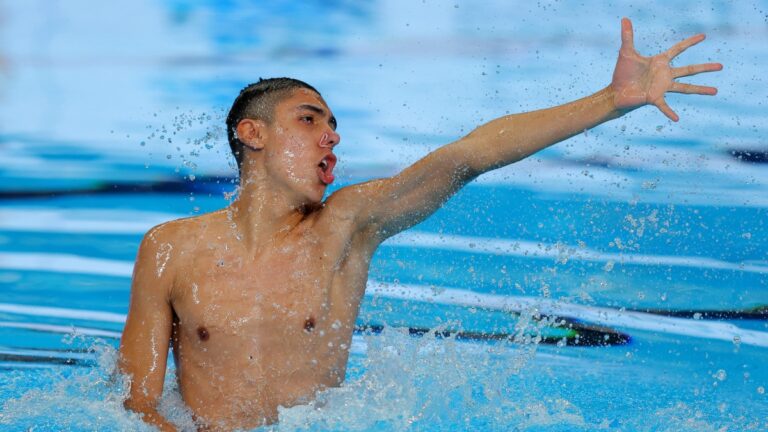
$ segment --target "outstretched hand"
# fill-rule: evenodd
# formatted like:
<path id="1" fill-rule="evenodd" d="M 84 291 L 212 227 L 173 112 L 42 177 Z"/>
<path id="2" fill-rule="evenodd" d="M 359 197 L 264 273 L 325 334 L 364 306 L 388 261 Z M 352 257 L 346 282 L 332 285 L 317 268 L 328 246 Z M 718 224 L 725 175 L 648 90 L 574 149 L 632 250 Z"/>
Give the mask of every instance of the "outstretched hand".
<path id="1" fill-rule="evenodd" d="M 711 63 L 692 65 L 681 67 L 670 67 L 670 61 L 690 47 L 705 39 L 705 35 L 701 34 L 693 36 L 676 44 L 666 51 L 651 57 L 643 57 L 634 49 L 632 22 L 627 18 L 623 18 L 621 32 L 622 44 L 620 50 L 611 85 L 614 91 L 614 105 L 621 110 L 630 110 L 648 104 L 654 105 L 672 121 L 678 121 L 679 117 L 669 106 L 665 100 L 665 93 L 670 92 L 689 94 L 716 95 L 717 89 L 713 87 L 695 85 L 676 82 L 674 79 L 706 72 L 719 71 L 724 67 L 719 63 Z"/>

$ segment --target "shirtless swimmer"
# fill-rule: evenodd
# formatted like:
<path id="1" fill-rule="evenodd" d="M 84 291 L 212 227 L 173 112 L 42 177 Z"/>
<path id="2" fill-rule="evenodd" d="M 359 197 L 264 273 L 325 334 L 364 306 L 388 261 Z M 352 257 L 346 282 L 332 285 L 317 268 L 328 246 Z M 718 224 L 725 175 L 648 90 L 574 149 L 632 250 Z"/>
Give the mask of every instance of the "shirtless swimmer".
<path id="1" fill-rule="evenodd" d="M 693 36 L 652 57 L 642 57 L 634 50 L 632 24 L 625 17 L 621 26 L 621 46 L 611 84 L 592 95 L 558 107 L 502 117 L 483 125 L 466 136 L 431 153 L 395 176 L 341 188 L 322 202 L 326 188 L 334 179 L 335 147 L 340 141 L 334 114 L 317 91 L 305 83 L 290 79 L 263 80 L 244 89 L 235 101 L 227 121 L 230 143 L 241 171 L 238 197 L 225 209 L 195 217 L 168 222 L 151 229 L 141 242 L 133 274 L 129 313 L 121 341 L 119 366 L 132 384 L 124 406 L 143 415 L 143 420 L 164 430 L 176 430 L 156 410 L 162 392 L 170 344 L 173 351 L 181 394 L 202 430 L 249 429 L 277 421 L 278 407 L 307 403 L 321 389 L 340 385 L 344 378 L 355 321 L 366 284 L 371 257 L 382 241 L 424 220 L 467 183 L 483 173 L 516 162 L 548 146 L 645 105 L 653 105 L 674 122 L 679 118 L 664 100 L 667 92 L 714 95 L 716 88 L 679 83 L 674 79 L 723 69 L 718 62 L 671 68 L 670 60 L 704 39 L 704 35 Z"/>

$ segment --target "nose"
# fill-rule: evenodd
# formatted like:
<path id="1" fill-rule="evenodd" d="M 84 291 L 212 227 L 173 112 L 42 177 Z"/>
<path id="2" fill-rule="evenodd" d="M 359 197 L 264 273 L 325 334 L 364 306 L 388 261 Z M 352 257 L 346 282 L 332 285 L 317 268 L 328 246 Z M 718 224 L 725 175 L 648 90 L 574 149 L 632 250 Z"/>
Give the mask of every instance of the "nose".
<path id="1" fill-rule="evenodd" d="M 335 130 L 329 129 L 328 131 L 324 132 L 319 143 L 320 147 L 327 148 L 332 148 L 336 146 L 340 141 L 340 136 Z"/>

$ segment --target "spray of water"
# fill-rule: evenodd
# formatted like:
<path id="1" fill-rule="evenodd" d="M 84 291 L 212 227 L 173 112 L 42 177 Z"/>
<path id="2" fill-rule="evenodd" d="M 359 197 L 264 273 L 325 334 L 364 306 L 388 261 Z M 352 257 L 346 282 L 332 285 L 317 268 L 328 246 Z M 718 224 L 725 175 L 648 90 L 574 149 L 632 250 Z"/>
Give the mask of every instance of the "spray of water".
<path id="1" fill-rule="evenodd" d="M 536 339 L 529 337 L 537 320 L 527 320 L 520 326 L 518 342 L 487 344 L 470 343 L 439 336 L 443 329 L 438 328 L 418 339 L 402 329 L 387 328 L 380 334 L 367 336 L 357 342 L 366 355 L 353 355 L 348 380 L 341 387 L 324 390 L 309 404 L 280 409 L 279 423 L 261 429 L 273 431 L 364 430 L 443 430 L 468 429 L 502 430 L 525 429 L 536 425 L 559 424 L 583 425 L 584 421 L 579 412 L 566 401 L 540 401 L 520 392 L 518 382 L 536 351 Z M 42 387 L 26 390 L 21 396 L 3 403 L 0 424 L 4 430 L 151 430 L 137 415 L 122 409 L 127 395 L 127 383 L 115 370 L 117 354 L 114 346 L 102 341 L 76 336 L 63 341 L 74 349 L 90 351 L 97 358 L 94 367 L 76 368 L 51 368 L 42 373 Z M 160 412 L 182 430 L 196 430 L 191 414 L 181 399 L 173 371 L 167 377 L 165 390 L 159 408 Z"/>

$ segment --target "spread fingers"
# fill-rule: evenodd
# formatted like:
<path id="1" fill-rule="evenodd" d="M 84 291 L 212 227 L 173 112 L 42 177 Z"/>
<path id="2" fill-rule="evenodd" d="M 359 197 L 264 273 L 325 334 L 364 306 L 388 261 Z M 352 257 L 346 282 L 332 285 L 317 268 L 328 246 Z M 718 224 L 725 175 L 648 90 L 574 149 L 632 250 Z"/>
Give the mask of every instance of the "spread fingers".
<path id="1" fill-rule="evenodd" d="M 705 72 L 721 71 L 723 68 L 722 64 L 718 63 L 708 63 L 702 64 L 692 65 L 681 67 L 672 68 L 672 73 L 674 78 L 689 76 Z"/>
<path id="2" fill-rule="evenodd" d="M 714 87 L 696 85 L 674 82 L 669 90 L 671 92 L 689 94 L 709 95 L 713 95 L 717 94 L 717 89 Z"/>
<path id="3" fill-rule="evenodd" d="M 679 116 L 672 110 L 663 98 L 653 103 L 659 110 L 671 120 L 675 122 L 679 121 Z"/>
<path id="4" fill-rule="evenodd" d="M 705 39 L 705 34 L 699 34 L 686 39 L 676 44 L 665 52 L 666 56 L 671 60 L 690 47 L 697 44 Z"/>

